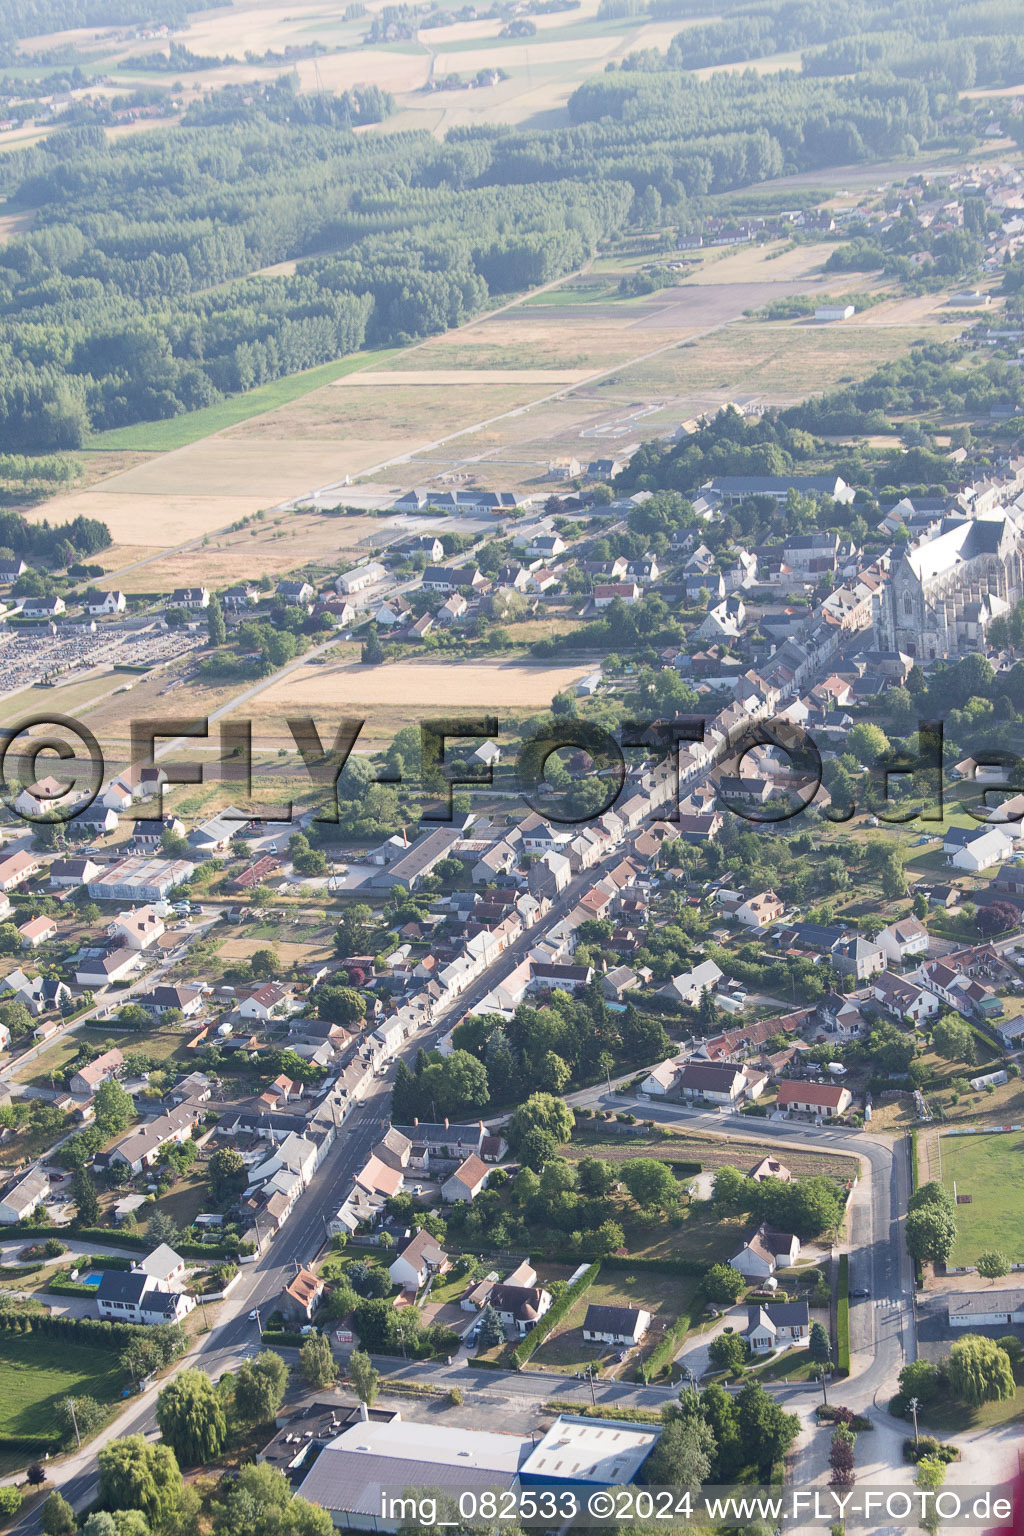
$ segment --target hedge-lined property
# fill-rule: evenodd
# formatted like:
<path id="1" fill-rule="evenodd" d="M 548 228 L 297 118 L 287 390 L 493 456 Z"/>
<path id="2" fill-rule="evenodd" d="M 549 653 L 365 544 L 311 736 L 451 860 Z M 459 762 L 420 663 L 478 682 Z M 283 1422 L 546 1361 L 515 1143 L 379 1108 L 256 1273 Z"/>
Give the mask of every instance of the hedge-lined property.
<path id="1" fill-rule="evenodd" d="M 509 1361 L 518 1369 L 532 1356 L 551 1332 L 568 1314 L 577 1301 L 595 1282 L 601 1270 L 602 1261 L 592 1261 L 585 1273 L 576 1280 L 510 1354 Z"/>
<path id="2" fill-rule="evenodd" d="M 839 1257 L 837 1303 L 837 1372 L 842 1375 L 848 1375 L 850 1371 L 849 1286 L 849 1255 L 843 1254 Z"/>

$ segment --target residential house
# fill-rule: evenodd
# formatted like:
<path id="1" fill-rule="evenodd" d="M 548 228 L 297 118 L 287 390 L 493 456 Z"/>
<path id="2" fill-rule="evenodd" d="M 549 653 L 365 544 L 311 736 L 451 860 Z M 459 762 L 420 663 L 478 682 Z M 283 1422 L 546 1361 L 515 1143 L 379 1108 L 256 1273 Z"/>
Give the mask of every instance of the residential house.
<path id="1" fill-rule="evenodd" d="M 929 953 L 930 939 L 927 928 L 916 917 L 908 917 L 890 924 L 879 932 L 876 942 L 884 951 L 888 963 L 895 965 L 903 964 L 915 956 Z"/>
<path id="2" fill-rule="evenodd" d="M 197 1105 L 185 1103 L 167 1112 L 156 1119 L 130 1130 L 121 1137 L 105 1155 L 106 1164 L 125 1164 L 136 1174 L 155 1163 L 161 1150 L 174 1142 L 181 1143 L 191 1138 L 193 1130 L 201 1117 L 202 1109 Z"/>
<path id="3" fill-rule="evenodd" d="M 491 1169 L 475 1154 L 470 1154 L 441 1187 L 441 1199 L 448 1204 L 453 1204 L 459 1201 L 470 1202 L 485 1188 Z"/>
<path id="4" fill-rule="evenodd" d="M 757 894 L 744 902 L 737 908 L 734 914 L 737 920 L 745 926 L 754 929 L 760 929 L 780 920 L 785 910 L 785 905 L 772 889 Z"/>
<path id="5" fill-rule="evenodd" d="M 945 835 L 943 849 L 949 865 L 969 873 L 976 874 L 1006 859 L 1013 849 L 1013 841 L 1006 828 L 994 825 L 983 825 L 976 828 L 949 828 Z"/>
<path id="6" fill-rule="evenodd" d="M 75 889 L 96 877 L 100 872 L 100 866 L 87 857 L 55 859 L 50 865 L 48 872 L 50 889 Z"/>
<path id="7" fill-rule="evenodd" d="M 640 1342 L 650 1328 L 651 1314 L 647 1309 L 590 1304 L 587 1308 L 583 1324 L 583 1339 L 589 1342 L 598 1342 L 620 1347 L 631 1347 Z"/>
<path id="8" fill-rule="evenodd" d="M 684 1098 L 706 1100 L 713 1103 L 728 1105 L 740 1103 L 747 1093 L 748 1080 L 744 1070 L 735 1064 L 721 1064 L 690 1061 L 685 1064 L 678 1078 L 678 1090 Z"/>
<path id="9" fill-rule="evenodd" d="M 885 969 L 887 957 L 885 949 L 878 943 L 874 943 L 859 934 L 838 940 L 831 950 L 831 962 L 840 975 L 853 977 L 858 981 L 863 981 Z"/>
<path id="10" fill-rule="evenodd" d="M 420 1230 L 397 1254 L 389 1267 L 389 1273 L 393 1282 L 408 1290 L 419 1291 L 433 1274 L 443 1274 L 449 1267 L 448 1255 L 436 1240 L 426 1230 Z"/>
<path id="11" fill-rule="evenodd" d="M 306 1324 L 311 1321 L 324 1289 L 324 1282 L 308 1268 L 301 1267 L 283 1289 L 278 1302 L 279 1309 L 289 1322 Z"/>
<path id="12" fill-rule="evenodd" d="M 799 1255 L 801 1247 L 800 1241 L 795 1234 L 775 1231 L 762 1224 L 752 1236 L 745 1241 L 739 1251 L 728 1260 L 729 1265 L 753 1281 L 773 1276 L 777 1268 L 791 1266 Z"/>
<path id="13" fill-rule="evenodd" d="M 486 1304 L 495 1310 L 507 1334 L 514 1331 L 520 1337 L 524 1337 L 550 1309 L 553 1301 L 550 1292 L 536 1284 L 514 1283 L 511 1276 L 507 1281 L 494 1284 L 490 1288 Z M 535 1283 L 536 1277 L 535 1272 L 531 1271 Z"/>
<path id="14" fill-rule="evenodd" d="M 848 1088 L 839 1083 L 826 1083 L 802 1082 L 783 1080 L 778 1084 L 777 1097 L 778 1108 L 790 1112 L 800 1112 L 823 1118 L 840 1116 L 849 1108 L 854 1099 Z"/>
<path id="15" fill-rule="evenodd" d="M 105 987 L 123 979 L 140 964 L 141 951 L 122 946 L 101 953 L 87 954 L 76 963 L 75 980 L 78 985 L 94 989 Z"/>
<path id="16" fill-rule="evenodd" d="M 747 1325 L 742 1334 L 753 1355 L 765 1355 L 808 1339 L 810 1330 L 808 1306 L 805 1301 L 782 1303 L 770 1303 L 748 1307 Z"/>
<path id="17" fill-rule="evenodd" d="M 29 920 L 18 928 L 22 949 L 33 949 L 53 938 L 58 933 L 57 925 L 50 916 L 40 915 Z"/>
<path id="18" fill-rule="evenodd" d="M 77 1095 L 92 1095 L 101 1084 L 114 1078 L 123 1066 L 123 1055 L 119 1048 L 112 1048 L 76 1071 L 68 1081 L 68 1088 L 71 1093 Z"/>
<path id="19" fill-rule="evenodd" d="M 126 608 L 126 598 L 124 593 L 119 590 L 102 591 L 90 588 L 84 595 L 83 602 L 90 616 L 101 616 L 124 612 Z"/>
<path id="20" fill-rule="evenodd" d="M 161 938 L 165 931 L 165 923 L 154 907 L 149 905 L 120 914 L 108 927 L 107 933 L 113 947 L 141 951 L 148 949 Z"/>
<path id="21" fill-rule="evenodd" d="M 189 611 L 198 611 L 206 609 L 209 605 L 210 599 L 210 591 L 203 587 L 174 589 L 166 606 L 183 608 Z"/>
<path id="22" fill-rule="evenodd" d="M 0 1191 L 0 1225 L 9 1225 L 31 1217 L 38 1206 L 46 1206 L 50 1198 L 50 1185 L 48 1176 L 39 1168 L 32 1168 L 10 1180 Z"/>
<path id="23" fill-rule="evenodd" d="M 671 979 L 660 991 L 657 995 L 682 1006 L 697 1007 L 704 991 L 713 992 L 718 984 L 723 978 L 724 974 L 715 961 L 705 960 L 694 966 L 691 970 Z"/>
<path id="24" fill-rule="evenodd" d="M 94 1290 L 99 1317 L 124 1322 L 152 1326 L 178 1321 L 196 1305 L 194 1298 L 155 1283 L 141 1268 L 127 1271 L 102 1270 L 100 1285 Z"/>
<path id="25" fill-rule="evenodd" d="M 763 1158 L 750 1172 L 748 1176 L 754 1183 L 760 1183 L 769 1178 L 777 1179 L 784 1184 L 792 1182 L 792 1174 L 789 1168 L 777 1159 L 769 1155 Z"/>

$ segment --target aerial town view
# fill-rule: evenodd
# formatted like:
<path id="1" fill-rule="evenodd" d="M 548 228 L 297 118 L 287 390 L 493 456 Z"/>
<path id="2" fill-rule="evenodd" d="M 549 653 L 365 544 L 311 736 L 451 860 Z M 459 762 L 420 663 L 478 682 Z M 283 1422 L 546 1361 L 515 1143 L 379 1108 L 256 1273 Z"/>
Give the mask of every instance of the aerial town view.
<path id="1" fill-rule="evenodd" d="M 277 0 L 0 0 L 0 1536 L 429 1536 L 695 1529 L 713 1536 L 1024 1530 L 1024 0 Z"/>

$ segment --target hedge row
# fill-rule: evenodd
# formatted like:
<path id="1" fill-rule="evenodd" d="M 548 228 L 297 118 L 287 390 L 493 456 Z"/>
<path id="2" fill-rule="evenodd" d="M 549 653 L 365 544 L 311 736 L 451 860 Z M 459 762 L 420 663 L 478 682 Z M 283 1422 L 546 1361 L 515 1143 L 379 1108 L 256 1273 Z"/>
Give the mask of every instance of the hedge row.
<path id="1" fill-rule="evenodd" d="M 849 1310 L 849 1255 L 843 1254 L 839 1257 L 837 1307 L 837 1369 L 840 1374 L 849 1375 L 851 1364 Z"/>
<path id="2" fill-rule="evenodd" d="M 0 1268 L 0 1281 L 25 1277 L 35 1274 L 42 1270 L 44 1266 L 42 1261 L 30 1263 L 11 1265 Z"/>
<path id="3" fill-rule="evenodd" d="M 61 1448 L 63 1440 L 60 1434 L 40 1434 L 38 1435 L 0 1435 L 0 1451 L 38 1455 L 49 1453 L 57 1453 Z"/>
<path id="4" fill-rule="evenodd" d="M 545 1412 L 570 1414 L 576 1417 L 617 1420 L 630 1423 L 661 1425 L 665 1422 L 659 1409 L 640 1409 L 614 1406 L 606 1407 L 599 1405 L 583 1405 L 567 1400 L 554 1399 L 546 1402 L 543 1406 Z"/>
<path id="5" fill-rule="evenodd" d="M 680 1257 L 662 1258 L 634 1258 L 627 1256 L 613 1255 L 602 1259 L 601 1263 L 607 1268 L 613 1269 L 703 1277 L 708 1267 L 707 1261 Z"/>
<path id="6" fill-rule="evenodd" d="M 97 1288 L 89 1286 L 76 1282 L 51 1279 L 45 1288 L 48 1293 L 65 1296 L 91 1298 L 95 1297 Z"/>
<path id="7" fill-rule="evenodd" d="M 602 1261 L 594 1261 L 580 1278 L 575 1281 L 510 1354 L 509 1363 L 519 1369 L 538 1348 L 551 1331 L 566 1317 L 579 1298 L 583 1296 L 597 1278 L 602 1266 Z"/>
<path id="8" fill-rule="evenodd" d="M 261 1340 L 263 1344 L 274 1344 L 286 1347 L 301 1347 L 310 1335 L 303 1335 L 297 1331 L 264 1328 L 262 1333 Z"/>
<path id="9" fill-rule="evenodd" d="M 44 1313 L 25 1314 L 13 1312 L 0 1313 L 0 1332 L 32 1332 L 57 1338 L 72 1339 L 76 1342 L 92 1344 L 98 1347 L 111 1346 L 120 1349 L 139 1336 L 138 1329 L 131 1324 L 101 1319 L 56 1316 Z"/>
<path id="10" fill-rule="evenodd" d="M 646 1379 L 649 1381 L 671 1369 L 677 1351 L 687 1333 L 696 1325 L 705 1304 L 704 1294 L 701 1290 L 686 1310 L 681 1313 L 667 1330 L 661 1340 L 644 1363 Z"/>
<path id="11" fill-rule="evenodd" d="M 79 1241 L 100 1243 L 147 1253 L 155 1246 L 145 1235 L 123 1232 L 118 1229 L 96 1228 L 75 1229 L 20 1223 L 13 1230 L 17 1235 L 71 1238 Z M 181 1240 L 172 1245 L 180 1257 L 205 1259 L 235 1258 L 238 1254 L 252 1252 L 254 1245 L 238 1241 L 205 1244 Z"/>

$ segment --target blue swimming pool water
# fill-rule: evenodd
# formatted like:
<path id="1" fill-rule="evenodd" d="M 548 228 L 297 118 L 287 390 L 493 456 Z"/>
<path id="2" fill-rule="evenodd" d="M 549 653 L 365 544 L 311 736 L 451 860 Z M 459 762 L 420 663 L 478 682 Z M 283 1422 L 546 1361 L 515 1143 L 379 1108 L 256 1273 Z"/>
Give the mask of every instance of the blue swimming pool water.
<path id="1" fill-rule="evenodd" d="M 102 1283 L 102 1274 L 89 1274 L 81 1278 L 80 1283 L 88 1287 L 96 1288 Z"/>

